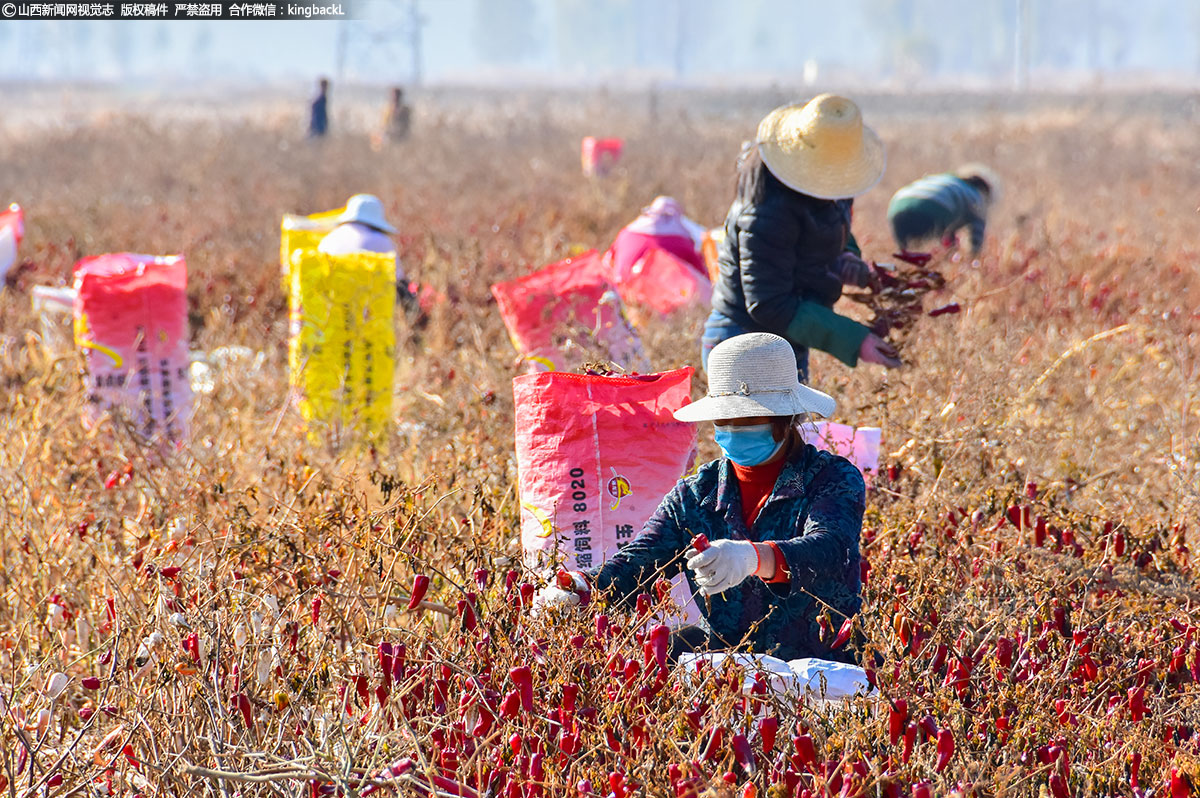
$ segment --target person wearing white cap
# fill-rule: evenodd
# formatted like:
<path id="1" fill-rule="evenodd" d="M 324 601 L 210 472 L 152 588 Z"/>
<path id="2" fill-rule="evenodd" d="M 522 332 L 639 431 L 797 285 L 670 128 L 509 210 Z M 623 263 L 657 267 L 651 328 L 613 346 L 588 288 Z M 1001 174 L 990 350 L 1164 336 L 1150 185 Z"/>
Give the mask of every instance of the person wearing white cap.
<path id="1" fill-rule="evenodd" d="M 386 220 L 381 202 L 375 195 L 359 194 L 350 198 L 343 213 L 338 217 L 338 225 L 322 238 L 318 246 L 318 251 L 327 254 L 350 254 L 356 252 L 372 252 L 396 255 L 397 250 L 389 234 L 395 233 L 397 229 Z M 396 263 L 396 282 L 399 301 L 411 312 L 416 308 L 417 301 L 409 288 L 405 273 L 397 256 Z"/>
<path id="2" fill-rule="evenodd" d="M 809 349 L 826 351 L 853 368 L 860 360 L 894 368 L 901 364 L 895 349 L 865 326 L 832 310 L 845 284 L 868 287 L 877 282 L 873 270 L 865 263 L 850 230 L 852 199 L 872 188 L 884 174 L 885 156 L 880 138 L 864 124 L 857 105 L 845 97 L 825 93 L 807 102 L 773 109 L 759 124 L 756 141 L 746 147 L 739 161 L 738 192 L 725 221 L 725 234 L 718 251 L 719 274 L 713 288 L 712 309 L 701 340 L 703 361 L 718 342 L 747 331 L 773 332 L 791 342 L 802 382 L 808 379 Z"/>
<path id="3" fill-rule="evenodd" d="M 348 254 L 361 251 L 396 254 L 396 248 L 389 234 L 396 232 L 396 228 L 386 221 L 381 201 L 375 195 L 359 194 L 349 198 L 345 209 L 337 219 L 338 225 L 320 241 L 318 251 L 328 254 Z"/>
<path id="4" fill-rule="evenodd" d="M 594 589 L 625 603 L 650 590 L 659 577 L 671 578 L 683 570 L 692 590 L 704 595 L 701 624 L 676 630 L 671 641 L 671 657 L 690 651 L 728 649 L 770 654 L 785 660 L 813 657 L 851 662 L 855 655 L 843 645 L 835 647 L 835 631 L 861 608 L 859 540 L 865 503 L 863 475 L 847 460 L 803 442 L 796 421 L 811 415 L 830 416 L 836 407 L 833 398 L 799 383 L 793 349 L 787 340 L 770 333 L 749 333 L 728 339 L 714 346 L 709 361 L 709 390 L 705 397 L 675 412 L 676 419 L 689 422 L 714 421 L 715 437 L 725 457 L 701 466 L 696 474 L 677 483 L 639 535 L 598 568 L 570 573 L 573 590 L 554 585 L 541 589 L 533 601 L 536 609 L 578 604 Z M 706 536 L 709 547 L 694 545 L 698 535 Z"/>

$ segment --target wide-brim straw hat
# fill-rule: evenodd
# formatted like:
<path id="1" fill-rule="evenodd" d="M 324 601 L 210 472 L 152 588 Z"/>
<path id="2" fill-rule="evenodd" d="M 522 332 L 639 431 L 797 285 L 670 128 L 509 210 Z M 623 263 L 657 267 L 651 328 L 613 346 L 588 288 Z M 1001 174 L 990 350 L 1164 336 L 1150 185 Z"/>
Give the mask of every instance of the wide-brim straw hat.
<path id="1" fill-rule="evenodd" d="M 837 402 L 830 396 L 799 383 L 795 351 L 785 339 L 770 333 L 748 333 L 722 341 L 711 350 L 708 362 L 708 392 L 705 397 L 676 411 L 674 415 L 677 420 L 687 422 L 713 421 L 761 416 L 792 416 L 807 413 L 828 417 L 834 412 Z"/>
<path id="2" fill-rule="evenodd" d="M 357 222 L 387 233 L 394 233 L 397 229 L 387 222 L 384 213 L 382 203 L 376 196 L 368 194 L 359 194 L 352 197 L 348 200 L 345 211 L 337 218 L 338 223 Z"/>
<path id="3" fill-rule="evenodd" d="M 860 195 L 878 183 L 884 172 L 886 161 L 884 146 L 875 132 L 863 124 L 860 110 L 854 102 L 838 95 L 822 94 L 803 104 L 795 104 L 776 108 L 763 119 L 758 127 L 757 142 L 763 161 L 773 175 L 791 189 L 821 199 L 844 199 Z"/>

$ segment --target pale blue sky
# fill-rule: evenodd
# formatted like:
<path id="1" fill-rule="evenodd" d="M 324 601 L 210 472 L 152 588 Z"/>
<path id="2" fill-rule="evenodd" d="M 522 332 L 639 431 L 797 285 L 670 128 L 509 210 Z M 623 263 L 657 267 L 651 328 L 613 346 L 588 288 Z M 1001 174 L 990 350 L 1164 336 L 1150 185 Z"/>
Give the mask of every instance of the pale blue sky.
<path id="1" fill-rule="evenodd" d="M 667 80 L 708 82 L 766 75 L 795 76 L 812 60 L 824 71 L 851 71 L 860 78 L 884 77 L 915 68 L 940 80 L 1005 80 L 1013 68 L 1016 12 L 1021 0 L 761 0 L 419 0 L 419 11 L 424 19 L 421 60 L 424 76 L 431 81 L 467 81 L 514 76 L 530 80 L 598 80 L 634 74 Z M 0 79 L 93 77 L 108 80 L 240 78 L 259 79 L 308 79 L 319 73 L 336 74 L 340 22 L 278 22 L 0 22 Z M 1191 0 L 1022 0 L 1028 12 L 1030 65 L 1034 74 L 1147 73 L 1200 77 L 1200 2 Z M 344 67 L 349 78 L 385 83 L 409 80 L 413 58 L 405 34 L 410 0 L 361 0 L 373 22 L 352 23 Z"/>

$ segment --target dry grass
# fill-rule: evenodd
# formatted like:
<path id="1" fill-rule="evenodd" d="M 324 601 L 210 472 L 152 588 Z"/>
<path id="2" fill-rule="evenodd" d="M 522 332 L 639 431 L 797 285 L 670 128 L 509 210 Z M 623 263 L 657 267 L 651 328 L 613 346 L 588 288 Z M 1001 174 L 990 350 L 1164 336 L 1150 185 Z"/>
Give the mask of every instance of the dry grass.
<path id="1" fill-rule="evenodd" d="M 731 159 L 759 111 L 704 110 L 654 125 L 620 103 L 544 106 L 528 96 L 481 106 L 453 98 L 421 108 L 414 140 L 381 154 L 351 134 L 317 145 L 288 134 L 297 124 L 177 123 L 114 114 L 81 127 L 0 141 L 6 195 L 29 208 L 24 264 L 0 299 L 3 322 L 0 471 L 5 527 L 0 552 L 0 777 L 14 797 L 61 778 L 49 795 L 83 794 L 110 783 L 113 795 L 307 795 L 319 782 L 350 793 L 359 778 L 405 756 L 418 762 L 403 790 L 421 789 L 439 762 L 447 777 L 484 790 L 509 771 L 527 794 L 568 794 L 585 778 L 603 795 L 614 771 L 655 795 L 669 794 L 668 764 L 699 758 L 708 733 L 690 730 L 682 713 L 705 701 L 702 727 L 753 728 L 752 720 L 714 679 L 690 691 L 660 691 L 651 672 L 609 676 L 613 653 L 641 663 L 635 620 L 611 611 L 625 631 L 576 650 L 571 634 L 593 635 L 590 616 L 551 625 L 522 620 L 504 580 L 518 546 L 510 381 L 515 359 L 487 286 L 563 256 L 571 245 L 603 246 L 649 197 L 672 192 L 696 218 L 716 225 L 731 196 Z M 1130 755 L 1141 755 L 1141 787 L 1161 788 L 1171 768 L 1196 774 L 1195 590 L 1190 539 L 1200 507 L 1200 261 L 1195 239 L 1199 154 L 1193 129 L 1157 110 L 1075 102 L 1060 110 L 917 114 L 877 97 L 866 113 L 890 146 L 885 182 L 856 205 L 856 230 L 868 256 L 886 260 L 890 248 L 882 213 L 891 190 L 923 173 L 972 159 L 991 163 L 1007 183 L 979 266 L 944 259 L 945 299 L 963 303 L 963 315 L 922 320 L 904 348 L 909 366 L 892 374 L 815 359 L 814 384 L 838 396 L 840 421 L 880 425 L 901 479 L 882 483 L 869 501 L 871 579 L 861 627 L 885 663 L 877 670 L 882 691 L 956 734 L 956 755 L 939 775 L 928 743 L 905 765 L 865 702 L 846 713 L 800 712 L 829 770 L 803 776 L 814 795 L 839 777 L 853 793 L 934 780 L 936 793 L 1034 794 L 1061 770 L 1048 746 L 1065 748 L 1073 794 L 1129 794 Z M 331 208 L 359 190 L 377 193 L 400 228 L 401 258 L 410 273 L 451 296 L 423 332 L 400 331 L 396 433 L 386 451 L 350 457 L 311 449 L 286 398 L 286 312 L 275 265 L 279 214 Z M 115 427 L 84 432 L 76 361 L 49 363 L 30 339 L 29 285 L 65 280 L 78 256 L 116 250 L 188 254 L 195 347 L 242 343 L 267 353 L 261 373 L 228 375 L 198 405 L 191 448 L 164 459 L 147 453 Z M 576 143 L 591 119 L 630 140 L 623 170 L 603 183 L 579 178 Z M 642 329 L 655 367 L 695 363 L 701 313 Z M 478 709 L 510 690 L 509 667 L 533 664 L 537 709 L 472 736 Z M 1032 545 L 1032 531 L 997 522 L 1016 503 L 1074 533 L 1081 557 Z M 380 674 L 378 643 L 406 643 L 410 667 L 381 710 L 368 711 Z M 733 765 L 727 744 L 701 765 L 703 782 L 729 769 L 766 791 L 788 763 L 763 766 L 752 779 Z M 958 691 L 929 659 L 938 644 L 972 661 L 972 678 Z M 429 598 L 451 613 L 401 611 L 414 572 L 434 576 Z M 548 718 L 573 679 L 593 717 Z M 907 622 L 931 641 L 907 656 L 896 630 Z M 790 755 L 793 708 L 781 707 L 778 750 Z M 1017 643 L 1016 665 L 1000 668 L 994 646 L 1001 636 Z M 557 755 L 561 725 L 580 731 L 579 752 Z M 1147 718 L 1132 719 L 1127 691 L 1146 688 Z M 73 679 L 55 701 L 42 688 L 56 670 Z M 256 784 L 207 777 L 198 768 L 267 778 Z M 469 599 L 481 626 L 465 632 L 458 617 Z M 248 729 L 231 694 L 247 697 L 255 723 Z M 1082 637 L 1058 634 L 1053 606 Z M 1118 557 L 1106 520 L 1128 541 Z M 1169 667 L 1176 646 L 1187 660 L 1182 672 Z M 1086 646 L 1098 673 L 1081 677 Z M 1021 499 L 1027 481 L 1039 484 L 1039 499 Z M 181 645 L 195 632 L 200 663 Z M 486 589 L 474 584 L 478 567 L 491 571 Z M 994 729 L 1000 716 L 1011 719 L 1007 740 Z"/>

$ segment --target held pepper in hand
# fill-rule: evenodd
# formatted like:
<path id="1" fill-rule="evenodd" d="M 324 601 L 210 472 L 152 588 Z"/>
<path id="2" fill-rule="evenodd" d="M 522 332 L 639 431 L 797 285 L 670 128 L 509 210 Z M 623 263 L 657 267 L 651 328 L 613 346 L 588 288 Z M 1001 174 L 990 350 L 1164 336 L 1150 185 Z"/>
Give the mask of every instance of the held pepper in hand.
<path id="1" fill-rule="evenodd" d="M 585 605 L 590 602 L 591 590 L 589 583 L 581 572 L 560 569 L 555 576 L 554 584 L 548 585 L 537 592 L 532 601 L 531 615 L 536 617 L 552 607 L 559 607 Z"/>
<path id="2" fill-rule="evenodd" d="M 701 591 L 707 595 L 717 594 L 737 585 L 756 572 L 760 564 L 758 550 L 752 542 L 726 539 L 713 542 L 703 553 L 693 550 L 688 553 L 687 567 L 695 573 L 695 580 Z"/>

